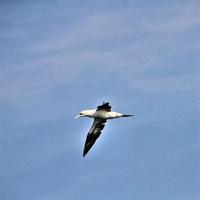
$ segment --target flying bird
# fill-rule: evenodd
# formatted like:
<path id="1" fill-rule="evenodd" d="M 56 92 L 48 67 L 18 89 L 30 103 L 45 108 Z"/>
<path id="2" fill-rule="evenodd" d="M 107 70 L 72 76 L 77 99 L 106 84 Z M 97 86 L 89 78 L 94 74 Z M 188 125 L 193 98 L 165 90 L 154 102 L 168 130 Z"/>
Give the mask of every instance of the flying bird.
<path id="1" fill-rule="evenodd" d="M 79 113 L 80 114 L 76 116 L 75 119 L 82 117 L 87 117 L 94 118 L 94 120 L 92 126 L 87 135 L 84 147 L 83 153 L 83 157 L 85 156 L 94 144 L 98 137 L 100 136 L 101 132 L 103 129 L 107 120 L 109 119 L 113 119 L 123 117 L 129 117 L 134 115 L 129 115 L 111 111 L 111 105 L 107 102 L 103 102 L 103 104 L 97 107 L 97 109 L 88 110 L 84 110 Z"/>

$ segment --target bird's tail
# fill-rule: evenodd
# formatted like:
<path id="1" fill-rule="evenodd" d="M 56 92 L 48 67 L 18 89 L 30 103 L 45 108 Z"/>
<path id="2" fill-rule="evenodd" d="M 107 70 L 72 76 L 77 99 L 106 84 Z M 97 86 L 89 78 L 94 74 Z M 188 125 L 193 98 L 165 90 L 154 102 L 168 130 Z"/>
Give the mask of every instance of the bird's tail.
<path id="1" fill-rule="evenodd" d="M 130 117 L 135 115 L 130 115 L 124 114 L 120 117 Z"/>

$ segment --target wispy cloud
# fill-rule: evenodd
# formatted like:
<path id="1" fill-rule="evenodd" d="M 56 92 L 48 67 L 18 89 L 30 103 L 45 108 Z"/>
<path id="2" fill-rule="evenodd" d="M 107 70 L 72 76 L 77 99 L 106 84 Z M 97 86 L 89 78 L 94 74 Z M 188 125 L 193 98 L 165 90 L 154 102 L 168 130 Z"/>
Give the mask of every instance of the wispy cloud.
<path id="1" fill-rule="evenodd" d="M 197 28 L 199 23 L 199 11 L 198 6 L 199 8 L 199 2 L 195 0 L 193 1 L 187 1 L 187 2 L 182 4 L 182 5 L 171 7 L 165 7 L 157 10 L 155 11 L 154 9 L 155 14 L 150 19 L 146 18 L 142 18 L 143 23 L 141 23 L 141 27 L 142 27 L 144 31 L 155 32 L 159 33 L 172 34 L 176 33 L 178 34 L 181 32 L 192 30 L 194 28 L 198 29 Z"/>
<path id="2" fill-rule="evenodd" d="M 5 198 L 18 199 L 49 199 L 64 199 L 68 198 L 87 199 L 95 199 L 96 195 L 101 199 L 117 199 L 161 197 L 165 194 L 170 194 L 166 197 L 181 197 L 185 194 L 189 196 L 195 193 L 195 175 L 197 168 L 195 164 L 197 125 L 197 101 L 199 80 L 198 13 L 198 1 L 168 1 L 164 2 L 152 1 L 103 1 L 77 1 L 69 2 L 59 1 L 54 3 L 50 2 L 37 1 L 17 4 L 8 3 L 4 6 L 2 27 L 0 35 L 3 48 L 3 63 L 0 90 L 3 127 L 4 177 L 6 181 Z M 114 126 L 108 123 L 102 138 L 95 146 L 96 150 L 102 146 L 101 150 L 105 155 L 98 158 L 98 151 L 93 151 L 86 160 L 80 159 L 83 143 L 91 121 L 74 122 L 73 118 L 76 112 L 87 107 L 94 106 L 104 100 L 111 100 L 114 109 L 121 110 L 129 114 L 135 114 L 135 118 L 125 121 L 113 121 Z M 109 137 L 113 137 L 106 146 L 101 144 Z M 171 172 L 177 172 L 174 180 Z M 172 189 L 165 187 L 171 184 Z M 150 184 L 156 179 L 155 184 Z"/>
<path id="3" fill-rule="evenodd" d="M 23 91 L 30 86 L 30 88 L 44 88 L 45 85 L 57 84 L 65 82 L 67 84 L 81 76 L 84 72 L 83 68 L 88 65 L 90 70 L 95 67 L 96 70 L 100 70 L 104 65 L 107 69 L 123 71 L 124 67 L 128 71 L 135 71 L 134 68 L 142 73 L 149 67 L 153 69 L 153 65 L 159 64 L 156 60 L 157 58 L 149 52 L 152 38 L 147 39 L 145 36 L 139 37 L 138 35 L 142 30 L 155 31 L 156 29 L 162 31 L 170 31 L 174 33 L 173 37 L 179 37 L 179 32 L 176 36 L 176 31 L 182 31 L 187 30 L 193 27 L 197 24 L 197 20 L 196 15 L 193 11 L 196 7 L 192 4 L 188 6 L 187 4 L 179 9 L 178 15 L 175 11 L 169 18 L 165 19 L 164 15 L 170 16 L 161 12 L 156 13 L 153 18 L 148 19 L 144 16 L 139 19 L 135 17 L 134 13 L 131 9 L 126 13 L 119 14 L 115 12 L 108 13 L 104 12 L 86 16 L 68 27 L 64 28 L 61 32 L 41 40 L 25 45 L 22 53 L 28 52 L 35 56 L 31 59 L 21 62 L 20 60 L 15 69 L 18 74 L 17 76 L 13 76 L 14 82 L 9 84 L 4 91 L 9 91 L 9 87 L 14 89 L 16 92 L 10 92 L 10 94 L 14 94 L 19 90 Z M 19 84 L 21 85 L 16 88 L 12 87 Z M 174 25 L 176 25 L 184 27 L 180 28 Z M 181 19 L 183 23 L 179 23 Z M 139 67 L 135 68 L 135 66 L 139 65 Z M 4 76 L 7 76 L 6 71 Z"/>
<path id="4" fill-rule="evenodd" d="M 196 91 L 196 93 L 198 92 L 198 88 L 199 78 L 198 73 L 195 77 L 195 75 L 187 74 L 189 75 L 182 75 L 173 77 L 159 78 L 155 78 L 151 79 L 145 78 L 141 80 L 139 80 L 133 85 L 147 92 L 155 92 L 164 93 L 168 92 L 175 93 L 179 91 L 180 92 L 186 92 Z"/>

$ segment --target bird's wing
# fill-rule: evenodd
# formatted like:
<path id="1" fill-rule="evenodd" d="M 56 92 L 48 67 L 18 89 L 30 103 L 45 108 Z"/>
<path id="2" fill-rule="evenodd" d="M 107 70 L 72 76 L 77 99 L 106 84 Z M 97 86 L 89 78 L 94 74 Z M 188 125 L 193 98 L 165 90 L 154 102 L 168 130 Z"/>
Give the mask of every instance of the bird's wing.
<path id="1" fill-rule="evenodd" d="M 94 119 L 93 125 L 92 126 L 89 132 L 88 133 L 85 143 L 84 147 L 83 156 L 85 156 L 94 144 L 98 137 L 100 136 L 101 132 L 105 125 L 106 121 L 105 119 L 98 119 L 100 118 L 96 119 L 98 118 Z"/>
<path id="2" fill-rule="evenodd" d="M 97 112 L 98 110 L 111 111 L 111 105 L 107 102 L 108 103 L 103 102 L 103 104 L 97 107 Z"/>

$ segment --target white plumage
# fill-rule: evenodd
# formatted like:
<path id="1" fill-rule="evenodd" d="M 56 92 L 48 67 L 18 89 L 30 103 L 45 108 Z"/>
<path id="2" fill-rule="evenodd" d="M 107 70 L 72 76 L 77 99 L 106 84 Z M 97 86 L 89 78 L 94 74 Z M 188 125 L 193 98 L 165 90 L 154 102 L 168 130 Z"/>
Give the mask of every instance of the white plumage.
<path id="1" fill-rule="evenodd" d="M 107 103 L 103 103 L 103 104 L 97 107 L 97 109 L 85 110 L 81 111 L 78 116 L 75 117 L 75 119 L 82 117 L 87 117 L 94 118 L 94 121 L 92 126 L 89 132 L 88 133 L 84 147 L 83 154 L 84 157 L 94 144 L 97 138 L 100 136 L 101 132 L 105 125 L 107 119 L 113 119 L 123 117 L 128 117 L 133 115 L 127 115 L 120 113 L 112 111 L 111 112 L 111 107 L 107 101 Z"/>

